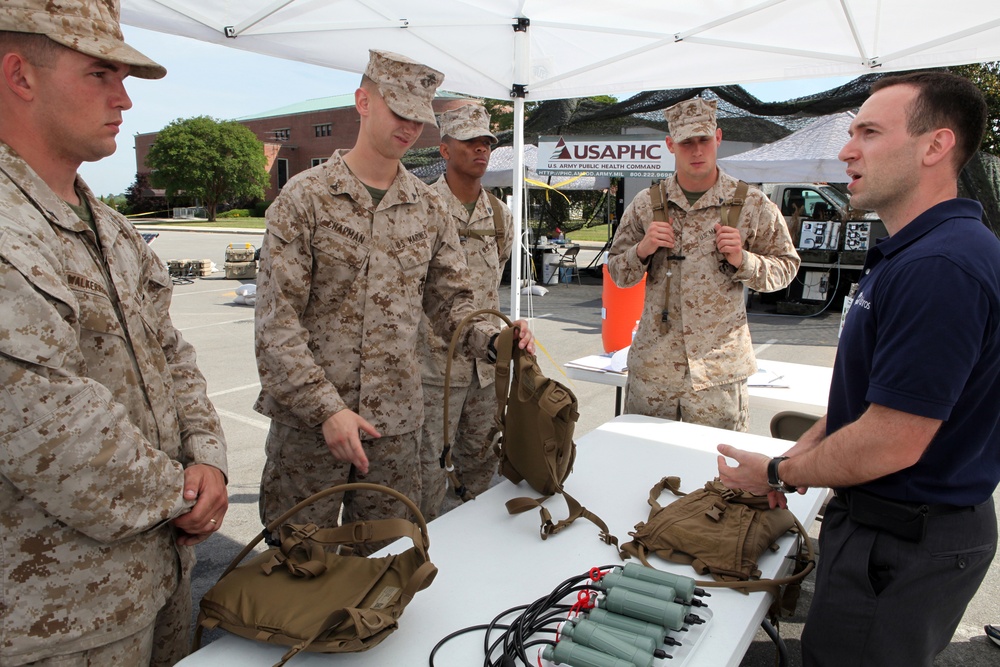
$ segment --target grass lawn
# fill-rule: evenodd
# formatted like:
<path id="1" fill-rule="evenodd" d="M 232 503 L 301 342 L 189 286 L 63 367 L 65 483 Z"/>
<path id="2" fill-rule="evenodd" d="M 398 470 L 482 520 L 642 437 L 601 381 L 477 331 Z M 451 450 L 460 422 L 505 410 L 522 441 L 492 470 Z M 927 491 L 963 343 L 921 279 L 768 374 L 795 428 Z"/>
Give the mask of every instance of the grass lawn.
<path id="1" fill-rule="evenodd" d="M 609 228 L 609 224 L 602 224 L 577 230 L 567 233 L 567 239 L 574 241 L 590 241 L 605 242 L 608 240 Z"/>
<path id="2" fill-rule="evenodd" d="M 141 227 L 146 224 L 161 226 L 216 228 L 259 229 L 265 229 L 265 218 L 245 217 L 238 218 L 219 218 L 213 222 L 199 219 L 195 220 L 190 219 L 184 220 L 144 220 L 140 218 L 130 218 L 134 225 Z"/>
<path id="3" fill-rule="evenodd" d="M 151 220 L 138 217 L 130 219 L 140 229 L 144 224 L 163 226 L 214 228 L 265 229 L 265 219 L 251 217 L 229 218 L 220 218 L 213 222 L 198 219 L 176 220 L 165 220 L 161 219 Z M 567 234 L 568 239 L 574 241 L 585 241 L 606 242 L 608 238 L 608 224 L 603 224 L 572 231 Z"/>

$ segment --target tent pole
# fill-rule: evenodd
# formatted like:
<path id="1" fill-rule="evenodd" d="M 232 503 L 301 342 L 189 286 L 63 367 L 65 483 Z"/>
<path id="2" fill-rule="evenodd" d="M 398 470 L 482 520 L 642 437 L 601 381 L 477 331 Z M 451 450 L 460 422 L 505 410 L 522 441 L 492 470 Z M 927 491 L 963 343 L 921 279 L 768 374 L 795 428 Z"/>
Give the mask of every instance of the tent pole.
<path id="1" fill-rule="evenodd" d="M 513 243 L 511 257 L 511 319 L 515 320 L 520 319 L 520 297 L 522 254 L 523 204 L 525 195 L 524 168 L 524 106 L 530 52 L 530 45 L 527 31 L 529 24 L 528 19 L 520 19 L 513 25 L 514 35 L 514 83 L 511 90 L 511 96 L 514 102 L 513 149 L 512 189 Z"/>
<path id="2" fill-rule="evenodd" d="M 524 117 L 524 97 L 516 97 L 514 101 L 514 144 L 513 148 L 512 189 L 513 198 L 511 208 L 514 229 L 511 256 L 511 306 L 512 320 L 520 319 L 520 298 L 521 276 L 523 260 L 523 242 L 522 232 L 524 225 L 523 215 L 525 195 L 523 141 Z"/>

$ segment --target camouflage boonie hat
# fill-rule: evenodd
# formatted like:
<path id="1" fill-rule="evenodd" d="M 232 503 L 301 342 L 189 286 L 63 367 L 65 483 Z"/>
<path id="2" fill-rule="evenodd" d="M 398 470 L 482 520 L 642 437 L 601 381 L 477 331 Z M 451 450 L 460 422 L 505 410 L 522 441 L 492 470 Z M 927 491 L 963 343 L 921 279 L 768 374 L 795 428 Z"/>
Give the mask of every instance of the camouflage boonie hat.
<path id="1" fill-rule="evenodd" d="M 130 65 L 130 75 L 147 79 L 158 79 L 166 76 L 166 69 L 125 43 L 119 22 L 120 10 L 120 0 L 3 0 L 0 10 L 0 30 L 44 35 L 58 43 L 82 54 L 111 62 Z"/>
<path id="2" fill-rule="evenodd" d="M 471 103 L 444 112 L 438 116 L 438 124 L 441 136 L 449 136 L 460 141 L 464 141 L 481 137 L 488 137 L 494 145 L 498 140 L 492 133 L 490 129 L 491 118 L 485 107 L 478 103 Z"/>
<path id="3" fill-rule="evenodd" d="M 443 81 L 444 75 L 440 72 L 401 55 L 386 51 L 370 50 L 370 58 L 364 74 L 375 83 L 379 92 L 390 109 L 399 116 L 406 119 L 436 125 L 435 115 L 431 104 L 437 89 Z"/>
<path id="4" fill-rule="evenodd" d="M 702 136 L 715 136 L 717 127 L 716 116 L 717 102 L 713 100 L 706 100 L 698 98 L 680 102 L 663 111 L 664 116 L 668 123 L 668 134 L 674 142 L 681 142 L 693 137 Z"/>

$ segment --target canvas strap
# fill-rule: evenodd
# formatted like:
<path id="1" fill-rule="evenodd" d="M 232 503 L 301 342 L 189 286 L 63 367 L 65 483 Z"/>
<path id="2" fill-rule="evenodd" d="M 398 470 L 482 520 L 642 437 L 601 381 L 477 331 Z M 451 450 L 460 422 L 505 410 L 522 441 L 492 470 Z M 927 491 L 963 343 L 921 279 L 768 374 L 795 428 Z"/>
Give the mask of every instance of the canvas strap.
<path id="1" fill-rule="evenodd" d="M 494 226 L 494 230 L 467 230 L 461 233 L 465 237 L 484 240 L 495 236 L 497 240 L 497 248 L 498 258 L 502 260 L 502 249 L 506 241 L 504 232 L 503 213 L 500 200 L 489 192 L 485 192 L 488 198 L 493 212 L 492 218 Z"/>
<path id="2" fill-rule="evenodd" d="M 723 204 L 720 212 L 722 225 L 736 227 L 744 205 L 749 188 L 747 183 L 740 180 L 732 198 Z M 653 213 L 653 221 L 669 222 L 667 211 L 668 200 L 665 188 L 665 181 L 661 181 L 648 189 Z M 661 315 L 661 325 L 664 331 L 669 330 L 669 321 L 668 316 L 673 270 L 672 264 L 667 267 L 664 304 Z M 666 257 L 669 262 L 675 262 L 685 259 L 684 255 L 671 254 Z"/>
<path id="3" fill-rule="evenodd" d="M 486 315 L 493 315 L 498 317 L 508 325 L 508 331 L 512 324 L 511 320 L 500 311 L 493 309 L 482 309 L 469 314 L 460 323 L 456 328 L 449 345 L 446 363 L 444 383 L 443 431 L 443 446 L 439 464 L 445 471 L 452 488 L 459 497 L 465 502 L 475 497 L 464 485 L 459 478 L 455 470 L 451 453 L 449 425 L 450 383 L 452 361 L 462 333 L 467 325 L 476 318 Z M 506 404 L 506 390 L 509 386 L 509 350 L 508 352 L 508 363 L 503 366 L 505 382 L 504 389 L 504 407 Z M 497 392 L 498 398 L 500 394 L 499 384 L 501 380 L 500 365 L 498 358 L 496 376 Z M 495 346 L 498 351 L 498 356 L 501 349 L 499 342 Z M 494 220 L 496 221 L 497 209 L 494 209 Z M 502 407 L 497 414 L 502 416 Z"/>
<path id="4" fill-rule="evenodd" d="M 654 221 L 670 223 L 667 213 L 667 199 L 664 180 L 650 187 L 649 191 Z M 661 313 L 661 329 L 665 332 L 670 329 L 668 316 L 674 263 L 685 259 L 684 255 L 672 254 L 667 255 L 668 265 L 666 275 L 664 304 Z"/>

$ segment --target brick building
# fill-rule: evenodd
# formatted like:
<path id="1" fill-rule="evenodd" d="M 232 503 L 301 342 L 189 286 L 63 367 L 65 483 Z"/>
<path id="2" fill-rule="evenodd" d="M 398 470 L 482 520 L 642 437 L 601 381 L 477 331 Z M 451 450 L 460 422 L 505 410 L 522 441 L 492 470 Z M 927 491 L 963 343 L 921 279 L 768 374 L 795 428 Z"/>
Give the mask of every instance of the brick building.
<path id="1" fill-rule="evenodd" d="M 250 129 L 263 142 L 270 179 L 265 198 L 272 201 L 290 177 L 324 161 L 337 149 L 352 147 L 356 141 L 360 118 L 354 106 L 354 94 L 343 95 L 313 99 L 261 113 L 234 119 Z M 158 133 L 135 134 L 135 149 L 137 172 L 150 172 L 145 160 Z M 432 103 L 437 113 L 468 103 L 468 98 L 448 93 L 439 93 Z M 440 137 L 436 128 L 427 125 L 413 148 L 423 148 L 438 145 Z"/>

